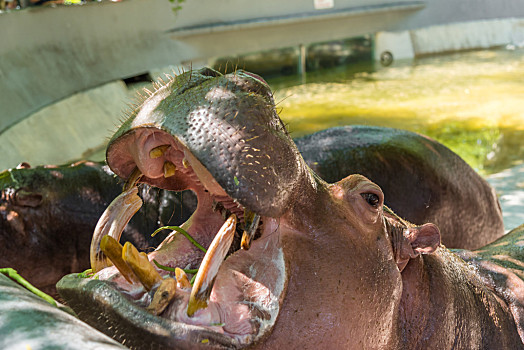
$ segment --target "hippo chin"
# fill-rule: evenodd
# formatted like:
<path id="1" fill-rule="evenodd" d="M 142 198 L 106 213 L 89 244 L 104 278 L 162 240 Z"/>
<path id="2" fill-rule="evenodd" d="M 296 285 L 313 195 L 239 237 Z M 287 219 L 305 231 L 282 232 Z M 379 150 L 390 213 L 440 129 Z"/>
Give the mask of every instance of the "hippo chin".
<path id="1" fill-rule="evenodd" d="M 440 231 L 433 223 L 414 227 L 384 206 L 384 196 L 380 187 L 361 175 L 352 175 L 333 184 L 326 183 L 307 167 L 276 113 L 270 89 L 261 77 L 241 71 L 223 76 L 209 68 L 186 73 L 160 87 L 135 110 L 111 140 L 107 152 L 107 163 L 117 175 L 128 180 L 125 190 L 105 212 L 92 242 L 91 259 L 95 277 L 66 276 L 57 286 L 59 293 L 83 320 L 131 348 L 265 348 L 337 349 L 342 348 L 375 349 L 432 348 L 436 349 L 507 348 L 523 348 L 514 316 L 519 309 L 510 309 L 501 297 L 461 260 L 440 245 Z M 146 257 L 127 243 L 122 247 L 115 243 L 110 250 L 111 237 L 118 241 L 119 231 L 133 210 L 127 207 L 139 206 L 134 185 L 137 180 L 151 185 L 175 191 L 190 189 L 197 194 L 198 206 L 192 216 Z M 152 266 L 153 261 L 178 270 L 173 273 Z M 200 249 L 179 231 L 183 231 L 206 249 Z M 190 284 L 188 274 L 195 274 L 194 282 Z"/>

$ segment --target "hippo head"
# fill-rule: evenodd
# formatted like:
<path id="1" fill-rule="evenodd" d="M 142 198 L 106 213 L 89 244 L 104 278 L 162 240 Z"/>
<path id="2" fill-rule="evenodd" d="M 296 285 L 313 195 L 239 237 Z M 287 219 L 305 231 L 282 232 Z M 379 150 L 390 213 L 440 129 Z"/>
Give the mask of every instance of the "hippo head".
<path id="1" fill-rule="evenodd" d="M 67 273 L 78 271 L 89 256 L 89 236 L 79 234 L 71 235 L 72 226 L 78 233 L 91 231 L 104 208 L 96 203 L 103 201 L 97 194 L 101 192 L 107 205 L 118 192 L 112 191 L 108 193 L 107 186 L 101 186 L 101 165 L 88 162 L 83 162 L 66 167 L 46 166 L 31 167 L 26 163 L 22 163 L 16 168 L 0 172 L 0 245 L 2 253 L 0 257 L 0 266 L 9 266 L 17 269 L 20 274 L 29 278 L 34 285 L 48 293 L 56 294 L 55 287 L 56 282 Z M 23 252 L 24 252 L 32 251 L 30 260 Z M 92 187 L 97 184 L 100 190 Z M 79 177 L 85 181 L 79 183 Z"/>
<path id="2" fill-rule="evenodd" d="M 94 232 L 97 238 L 107 231 L 111 237 L 128 218 L 130 207 L 139 206 L 134 183 L 138 181 L 175 191 L 190 189 L 198 196 L 198 206 L 190 219 L 174 231 L 155 251 L 148 254 L 135 252 L 127 243 L 122 247 L 94 237 L 92 249 L 93 278 L 66 277 L 56 286 L 62 296 L 82 319 L 132 348 L 281 348 L 285 346 L 316 349 L 340 347 L 381 348 L 395 343 L 399 337 L 397 316 L 402 288 L 400 272 L 408 259 L 432 250 L 438 232 L 429 227 L 414 229 L 392 213 L 384 214 L 383 195 L 379 187 L 360 175 L 353 175 L 335 184 L 326 184 L 307 167 L 276 113 L 270 89 L 261 77 L 241 71 L 223 76 L 210 68 L 183 74 L 160 87 L 138 106 L 111 140 L 107 152 L 107 162 L 115 173 L 128 181 L 125 192 L 111 204 Z M 189 282 L 188 274 L 194 274 L 194 281 Z M 109 266 L 107 255 L 115 266 Z"/>

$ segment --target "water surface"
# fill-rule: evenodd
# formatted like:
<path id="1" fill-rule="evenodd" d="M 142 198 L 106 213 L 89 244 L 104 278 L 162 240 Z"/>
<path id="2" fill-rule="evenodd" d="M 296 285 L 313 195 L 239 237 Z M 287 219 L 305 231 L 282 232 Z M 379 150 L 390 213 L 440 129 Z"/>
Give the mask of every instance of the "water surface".
<path id="1" fill-rule="evenodd" d="M 301 84 L 298 77 L 269 79 L 269 83 L 275 91 L 275 100 L 281 109 L 281 117 L 287 124 L 294 137 L 334 126 L 354 124 L 375 125 L 400 128 L 422 133 L 437 139 L 457 153 L 479 172 L 485 175 L 501 171 L 521 163 L 524 158 L 524 50 L 510 50 L 503 49 L 461 53 L 417 59 L 413 61 L 395 63 L 389 67 L 375 67 L 371 65 L 353 65 L 309 73 L 306 84 Z"/>

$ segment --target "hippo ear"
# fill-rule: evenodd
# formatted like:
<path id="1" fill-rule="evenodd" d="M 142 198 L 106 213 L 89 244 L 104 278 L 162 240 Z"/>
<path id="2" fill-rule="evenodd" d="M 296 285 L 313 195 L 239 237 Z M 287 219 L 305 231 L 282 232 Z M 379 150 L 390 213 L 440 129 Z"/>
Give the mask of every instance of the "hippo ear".
<path id="1" fill-rule="evenodd" d="M 437 226 L 433 224 L 429 223 L 421 226 L 416 227 L 412 227 L 404 231 L 404 235 L 408 240 L 417 257 L 420 254 L 429 254 L 434 252 L 440 244 L 441 238 L 440 232 Z"/>
<path id="2" fill-rule="evenodd" d="M 441 237 L 440 232 L 437 226 L 433 224 L 423 224 L 425 225 L 405 229 L 403 233 L 403 241 L 397 256 L 397 264 L 401 273 L 409 261 L 409 259 L 415 258 L 421 254 L 430 254 L 436 251 L 437 248 L 440 244 Z"/>

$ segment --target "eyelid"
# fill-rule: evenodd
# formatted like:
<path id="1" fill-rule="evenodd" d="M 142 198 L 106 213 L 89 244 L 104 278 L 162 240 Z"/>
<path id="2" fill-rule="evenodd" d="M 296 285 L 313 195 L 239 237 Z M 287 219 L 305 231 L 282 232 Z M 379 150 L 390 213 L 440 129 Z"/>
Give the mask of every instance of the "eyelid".
<path id="1" fill-rule="evenodd" d="M 359 191 L 361 194 L 368 193 L 373 193 L 379 196 L 379 197 L 383 197 L 383 193 L 380 187 L 371 185 L 372 184 L 368 184 L 359 189 Z"/>

